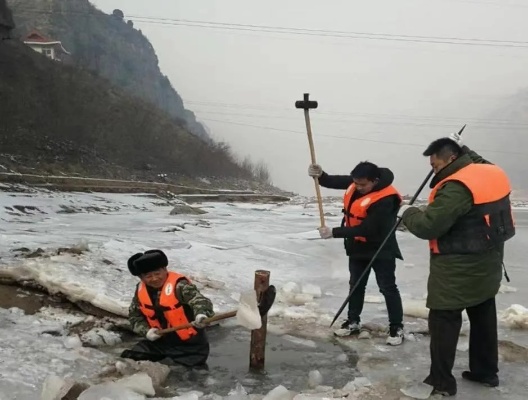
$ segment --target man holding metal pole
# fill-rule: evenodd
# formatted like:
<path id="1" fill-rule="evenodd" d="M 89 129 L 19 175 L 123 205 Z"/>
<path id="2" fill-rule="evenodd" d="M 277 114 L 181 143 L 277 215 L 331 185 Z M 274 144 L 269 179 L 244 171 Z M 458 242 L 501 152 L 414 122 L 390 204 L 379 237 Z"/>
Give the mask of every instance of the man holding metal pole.
<path id="1" fill-rule="evenodd" d="M 310 176 L 317 177 L 320 185 L 327 188 L 347 190 L 344 195 L 343 221 L 341 227 L 320 227 L 319 231 L 322 238 L 343 238 L 345 247 L 349 260 L 350 288 L 357 286 L 349 298 L 348 318 L 335 333 L 337 337 L 360 333 L 360 317 L 364 303 L 365 291 L 371 269 L 366 267 L 373 261 L 371 266 L 375 273 L 378 286 L 385 299 L 390 324 L 387 345 L 400 345 L 403 340 L 403 314 L 402 301 L 395 279 L 396 258 L 403 259 L 393 231 L 386 244 L 378 254 L 376 260 L 371 260 L 395 223 L 398 210 L 403 199 L 392 185 L 394 174 L 388 168 L 380 168 L 371 162 L 361 162 L 352 171 L 350 175 L 327 175 L 318 164 L 311 164 L 308 172 Z"/>
<path id="2" fill-rule="evenodd" d="M 498 386 L 498 354 L 497 321 L 495 297 L 500 287 L 504 245 L 515 233 L 509 196 L 511 190 L 508 178 L 503 170 L 487 161 L 461 144 L 460 134 L 454 134 L 449 138 L 443 138 L 432 142 L 423 154 L 429 157 L 435 175 L 430 185 L 432 189 L 427 208 L 423 211 L 413 206 L 402 206 L 398 214 L 409 231 L 417 237 L 429 241 L 430 253 L 430 268 L 427 303 L 429 310 L 430 353 L 431 359 L 430 373 L 424 382 L 432 387 L 432 392 L 446 396 L 456 395 L 457 384 L 452 372 L 462 320 L 462 311 L 466 309 L 470 323 L 469 371 L 463 372 L 462 377 L 492 387 Z"/>

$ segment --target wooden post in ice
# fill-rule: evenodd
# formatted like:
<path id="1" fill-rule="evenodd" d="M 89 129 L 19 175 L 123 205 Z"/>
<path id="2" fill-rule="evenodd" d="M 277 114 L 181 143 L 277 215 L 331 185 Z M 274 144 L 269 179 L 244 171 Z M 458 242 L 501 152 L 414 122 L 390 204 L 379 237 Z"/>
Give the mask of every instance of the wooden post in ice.
<path id="1" fill-rule="evenodd" d="M 267 329 L 267 314 L 261 317 L 262 324 L 260 329 L 254 330 L 251 333 L 250 358 L 250 369 L 255 370 L 260 370 L 264 369 L 265 363 L 265 353 Z M 270 271 L 258 270 L 255 271 L 254 288 L 257 294 L 258 301 L 260 302 L 261 294 L 269 288 Z"/>

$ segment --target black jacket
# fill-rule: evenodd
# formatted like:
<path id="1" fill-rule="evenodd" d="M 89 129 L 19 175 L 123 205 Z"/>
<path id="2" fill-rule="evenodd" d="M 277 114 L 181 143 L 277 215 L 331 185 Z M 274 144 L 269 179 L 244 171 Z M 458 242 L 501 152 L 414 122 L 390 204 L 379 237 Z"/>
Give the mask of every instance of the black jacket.
<path id="1" fill-rule="evenodd" d="M 333 237 L 338 238 L 344 238 L 346 252 L 349 257 L 356 259 L 368 259 L 372 257 L 377 250 L 396 222 L 400 201 L 396 195 L 391 195 L 376 202 L 368 208 L 367 215 L 360 225 L 353 227 L 344 227 L 344 219 L 341 227 L 333 228 Z M 353 179 L 351 175 L 329 175 L 325 171 L 319 179 L 319 184 L 324 187 L 332 189 L 340 189 L 345 190 L 353 183 Z M 396 238 L 395 233 L 393 233 L 378 256 L 381 259 L 391 259 L 396 258 L 403 259 Z M 387 168 L 380 168 L 381 175 L 378 184 L 374 187 L 373 192 L 381 190 L 392 184 L 394 179 L 394 174 Z M 361 236 L 366 238 L 368 242 L 360 242 L 352 239 L 357 236 Z M 357 190 L 352 197 L 352 201 L 362 196 Z"/>

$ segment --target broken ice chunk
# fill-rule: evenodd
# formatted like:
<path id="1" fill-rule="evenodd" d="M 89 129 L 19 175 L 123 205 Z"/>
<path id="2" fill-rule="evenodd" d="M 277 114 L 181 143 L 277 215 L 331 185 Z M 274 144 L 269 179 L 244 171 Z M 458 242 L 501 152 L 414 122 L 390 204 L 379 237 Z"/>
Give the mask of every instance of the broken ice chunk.
<path id="1" fill-rule="evenodd" d="M 71 335 L 73 336 L 68 336 L 63 342 L 65 347 L 69 349 L 77 348 L 82 347 L 82 343 L 78 335 Z"/>
<path id="2" fill-rule="evenodd" d="M 243 386 L 238 382 L 237 383 L 235 389 L 231 390 L 226 398 L 226 399 L 233 400 L 248 400 L 249 398 L 247 392 Z"/>
<path id="3" fill-rule="evenodd" d="M 288 389 L 281 385 L 279 385 L 270 391 L 263 399 L 264 400 L 280 400 L 289 399 L 290 397 L 290 393 Z"/>
<path id="4" fill-rule="evenodd" d="M 100 346 L 106 346 L 104 345 L 112 346 L 121 343 L 121 338 L 119 334 L 99 328 L 95 328 L 85 333 L 80 338 L 82 342 L 95 347 Z"/>
<path id="5" fill-rule="evenodd" d="M 281 291 L 285 293 L 300 293 L 300 290 L 298 284 L 294 282 L 289 282 L 282 286 Z"/>
<path id="6" fill-rule="evenodd" d="M 422 399 L 424 400 L 429 398 L 433 390 L 433 387 L 424 383 L 419 383 L 417 384 L 407 388 L 403 388 L 399 390 L 407 396 L 416 399 Z"/>
<path id="7" fill-rule="evenodd" d="M 307 283 L 302 285 L 302 293 L 310 295 L 315 298 L 319 298 L 322 296 L 322 292 L 320 287 L 316 285 Z"/>
<path id="8" fill-rule="evenodd" d="M 317 370 L 314 370 L 309 372 L 308 379 L 308 383 L 309 387 L 314 388 L 321 385 L 323 381 L 323 378 L 321 373 Z"/>
<path id="9" fill-rule="evenodd" d="M 504 323 L 510 328 L 515 329 L 528 329 L 528 309 L 518 304 L 514 304 L 502 312 L 501 318 Z"/>

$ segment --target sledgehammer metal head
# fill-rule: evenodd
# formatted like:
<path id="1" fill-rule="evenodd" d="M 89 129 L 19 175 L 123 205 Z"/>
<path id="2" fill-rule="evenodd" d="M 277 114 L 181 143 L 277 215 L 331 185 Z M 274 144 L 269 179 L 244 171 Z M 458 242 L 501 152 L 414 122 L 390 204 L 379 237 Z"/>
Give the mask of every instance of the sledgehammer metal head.
<path id="1" fill-rule="evenodd" d="M 319 106 L 318 105 L 317 101 L 310 101 L 309 99 L 309 95 L 310 94 L 306 93 L 304 95 L 304 99 L 295 102 L 295 107 L 298 109 L 305 109 L 303 110 L 315 109 Z"/>

